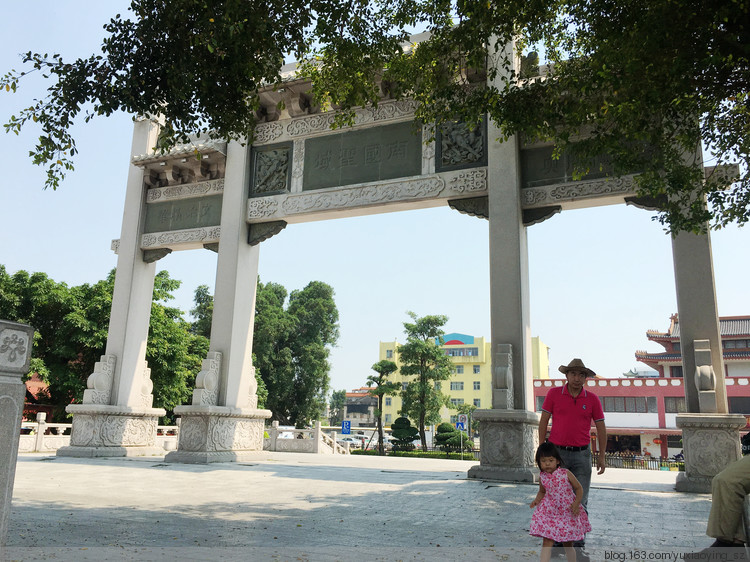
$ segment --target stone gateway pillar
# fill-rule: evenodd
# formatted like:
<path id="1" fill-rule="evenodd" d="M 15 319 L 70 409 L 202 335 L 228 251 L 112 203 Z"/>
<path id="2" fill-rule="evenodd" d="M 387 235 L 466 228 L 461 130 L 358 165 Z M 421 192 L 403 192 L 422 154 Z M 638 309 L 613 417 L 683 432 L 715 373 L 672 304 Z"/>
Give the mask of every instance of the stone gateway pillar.
<path id="1" fill-rule="evenodd" d="M 26 388 L 20 378 L 28 372 L 33 340 L 34 331 L 31 326 L 0 320 L 0 548 L 6 543 L 17 458 Z"/>
<path id="2" fill-rule="evenodd" d="M 163 409 L 152 407 L 153 398 L 150 371 L 145 360 L 155 273 L 155 260 L 148 260 L 141 248 L 141 240 L 145 211 L 144 184 L 143 171 L 131 162 L 128 176 L 126 196 L 107 343 L 105 352 L 89 377 L 82 404 L 71 404 L 65 410 L 73 415 L 70 446 L 58 449 L 57 456 L 82 457 L 156 455 L 164 452 L 155 445 L 158 418 L 166 413 Z M 141 119 L 135 123 L 132 147 L 132 155 L 146 152 L 155 144 L 158 125 L 151 120 Z"/>
<path id="3" fill-rule="evenodd" d="M 718 316 L 710 238 L 709 233 L 699 235 L 684 232 L 674 236 L 672 242 L 684 383 L 687 413 L 676 416 L 676 425 L 681 429 L 685 459 L 685 471 L 678 474 L 676 485 L 678 491 L 706 493 L 711 492 L 711 481 L 725 466 L 741 457 L 739 431 L 746 426 L 745 416 L 738 414 L 729 414 L 725 383 L 725 374 Z"/>
<path id="4" fill-rule="evenodd" d="M 249 228 L 245 221 L 248 192 L 248 163 L 249 149 L 236 142 L 230 142 L 227 148 L 227 162 L 221 218 L 221 227 L 224 232 L 242 232 L 243 236 L 224 236 L 219 243 L 215 293 L 209 353 L 197 378 L 191 405 L 175 407 L 175 413 L 182 416 L 177 450 L 167 454 L 165 460 L 169 462 L 198 463 L 223 462 L 252 459 L 262 456 L 265 419 L 270 418 L 272 412 L 257 408 L 257 386 L 254 368 L 251 361 L 260 246 L 248 244 Z"/>

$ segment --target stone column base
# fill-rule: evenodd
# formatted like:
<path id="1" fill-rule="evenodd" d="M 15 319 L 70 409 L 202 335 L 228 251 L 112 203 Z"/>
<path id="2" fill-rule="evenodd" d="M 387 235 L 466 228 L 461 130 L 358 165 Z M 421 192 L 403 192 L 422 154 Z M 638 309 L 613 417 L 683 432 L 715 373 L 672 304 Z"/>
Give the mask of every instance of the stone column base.
<path id="1" fill-rule="evenodd" d="M 676 426 L 682 430 L 682 434 L 685 462 L 685 472 L 677 475 L 676 490 L 683 492 L 711 493 L 711 479 L 729 464 L 741 457 L 739 430 L 747 425 L 745 416 L 737 414 L 681 414 L 676 417 Z"/>
<path id="2" fill-rule="evenodd" d="M 263 451 L 265 419 L 271 418 L 271 412 L 266 410 L 247 408 L 242 409 L 218 406 L 179 406 L 174 410 L 181 418 L 177 450 L 167 454 L 164 461 L 197 464 L 219 462 L 231 462 L 260 459 L 268 455 Z"/>
<path id="3" fill-rule="evenodd" d="M 109 457 L 163 455 L 164 449 L 156 445 L 156 438 L 158 418 L 166 413 L 164 409 L 156 408 L 133 408 L 122 406 L 85 404 L 71 404 L 65 410 L 73 415 L 70 445 L 57 450 L 57 456 L 80 457 Z"/>
<path id="4" fill-rule="evenodd" d="M 473 413 L 473 418 L 479 420 L 481 453 L 480 465 L 472 467 L 468 472 L 468 477 L 476 479 L 521 482 L 538 482 L 539 471 L 534 460 L 538 430 L 539 417 L 536 413 L 523 410 L 496 410 L 478 410 Z"/>

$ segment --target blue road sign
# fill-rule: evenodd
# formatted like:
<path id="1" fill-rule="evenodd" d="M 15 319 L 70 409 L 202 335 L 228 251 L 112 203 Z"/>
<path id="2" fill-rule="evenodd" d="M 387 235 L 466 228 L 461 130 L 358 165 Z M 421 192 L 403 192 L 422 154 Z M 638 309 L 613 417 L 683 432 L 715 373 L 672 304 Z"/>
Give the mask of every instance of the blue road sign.
<path id="1" fill-rule="evenodd" d="M 465 424 L 462 422 L 457 422 L 456 424 L 456 428 L 460 430 L 464 430 L 465 428 Z"/>
<path id="2" fill-rule="evenodd" d="M 346 420 L 342 422 L 342 434 L 350 434 L 351 432 L 351 421 Z"/>

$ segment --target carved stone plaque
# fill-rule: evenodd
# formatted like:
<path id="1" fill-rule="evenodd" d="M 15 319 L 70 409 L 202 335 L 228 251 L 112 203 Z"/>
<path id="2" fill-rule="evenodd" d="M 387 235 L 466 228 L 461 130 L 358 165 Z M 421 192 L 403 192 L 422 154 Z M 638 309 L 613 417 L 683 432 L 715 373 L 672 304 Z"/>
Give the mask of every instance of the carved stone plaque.
<path id="1" fill-rule="evenodd" d="M 553 149 L 550 145 L 545 147 L 527 148 L 520 151 L 522 177 L 522 188 L 563 183 L 574 181 L 573 172 L 574 174 L 575 163 L 568 154 L 563 154 L 557 159 L 553 158 Z M 579 179 L 590 180 L 613 176 L 613 169 L 605 154 L 589 164 L 589 173 Z"/>
<path id="2" fill-rule="evenodd" d="M 164 232 L 205 227 L 216 226 L 220 225 L 222 202 L 222 195 L 213 195 L 204 197 L 156 203 L 146 205 L 146 217 L 144 229 L 144 233 Z"/>
<path id="3" fill-rule="evenodd" d="M 421 128 L 415 129 L 412 121 L 352 131 L 309 139 L 305 140 L 303 182 L 303 191 L 421 175 L 422 167 L 422 143 Z"/>

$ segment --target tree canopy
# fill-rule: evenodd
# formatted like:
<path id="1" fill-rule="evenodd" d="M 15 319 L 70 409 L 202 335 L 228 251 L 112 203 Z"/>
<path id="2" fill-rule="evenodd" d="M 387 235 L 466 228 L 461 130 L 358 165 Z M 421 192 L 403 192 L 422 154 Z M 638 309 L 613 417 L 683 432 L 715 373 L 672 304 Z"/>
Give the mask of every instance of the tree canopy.
<path id="1" fill-rule="evenodd" d="M 404 327 L 407 338 L 406 342 L 398 348 L 401 365 L 400 374 L 405 377 L 412 377 L 401 393 L 402 403 L 401 414 L 417 421 L 418 429 L 423 448 L 427 448 L 425 426 L 441 422 L 440 409 L 448 404 L 448 396 L 443 394 L 440 389 L 441 381 L 449 379 L 452 373 L 452 363 L 441 347 L 444 343 L 442 326 L 447 322 L 448 318 L 442 315 L 428 315 L 420 318 L 414 312 L 407 312 L 414 322 L 404 322 Z"/>
<path id="2" fill-rule="evenodd" d="M 385 360 L 381 360 L 370 367 L 376 374 L 369 375 L 367 379 L 368 386 L 372 388 L 370 394 L 376 396 L 378 404 L 375 412 L 378 435 L 378 450 L 380 455 L 384 455 L 384 440 L 382 416 L 383 414 L 383 400 L 386 395 L 397 395 L 401 389 L 401 385 L 393 381 L 388 380 L 389 376 L 398 370 L 398 366 L 393 361 Z"/>
<path id="3" fill-rule="evenodd" d="M 105 279 L 92 285 L 87 284 L 71 287 L 64 283 L 56 282 L 43 273 L 30 273 L 19 271 L 11 276 L 0 264 L 0 317 L 29 324 L 35 328 L 35 340 L 31 367 L 49 386 L 46 401 L 56 406 L 55 417 L 62 417 L 64 408 L 72 402 L 80 402 L 89 376 L 105 350 L 114 283 L 114 270 Z M 181 282 L 170 278 L 166 270 L 156 274 L 146 359 L 151 371 L 153 386 L 154 406 L 166 409 L 169 417 L 174 406 L 189 402 L 195 378 L 208 349 L 208 340 L 202 336 L 191 334 L 189 323 L 182 318 L 182 311 L 165 305 Z"/>
<path id="4" fill-rule="evenodd" d="M 158 147 L 165 148 L 195 133 L 223 138 L 250 138 L 260 109 L 258 91 L 262 86 L 279 87 L 286 55 L 303 62 L 300 72 L 313 80 L 314 104 L 339 107 L 344 122 L 350 109 L 379 101 L 381 95 L 416 100 L 418 119 L 429 122 L 459 119 L 475 123 L 486 113 L 505 137 L 519 133 L 525 141 L 553 142 L 556 156 L 571 159 L 578 177 L 599 166 L 614 174 L 637 171 L 640 191 L 659 212 L 659 219 L 672 230 L 700 230 L 711 217 L 715 226 L 746 222 L 750 213 L 750 180 L 747 165 L 750 154 L 750 4 L 744 1 L 638 0 L 615 2 L 608 0 L 523 0 L 440 2 L 357 0 L 266 3 L 213 0 L 133 0 L 129 16 L 116 16 L 106 25 L 101 53 L 73 61 L 28 51 L 21 72 L 11 71 L 0 80 L 0 87 L 15 92 L 26 73 L 38 71 L 51 79 L 47 95 L 7 121 L 6 129 L 15 132 L 33 122 L 42 128 L 33 161 L 48 168 L 47 186 L 57 187 L 77 152 L 70 130 L 72 122 L 122 110 L 138 115 L 162 115 L 164 125 Z M 732 190 L 721 172 L 704 179 L 703 164 L 694 154 L 702 141 L 711 155 L 710 164 L 741 163 L 741 177 Z M 519 68 L 517 56 L 537 48 L 548 63 L 543 77 L 534 77 L 534 63 Z M 420 44 L 402 49 L 411 29 L 429 31 Z M 504 46 L 517 39 L 517 52 L 509 53 Z"/>

